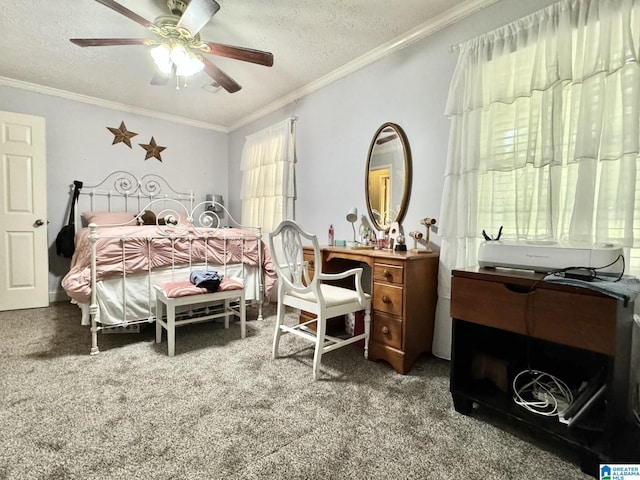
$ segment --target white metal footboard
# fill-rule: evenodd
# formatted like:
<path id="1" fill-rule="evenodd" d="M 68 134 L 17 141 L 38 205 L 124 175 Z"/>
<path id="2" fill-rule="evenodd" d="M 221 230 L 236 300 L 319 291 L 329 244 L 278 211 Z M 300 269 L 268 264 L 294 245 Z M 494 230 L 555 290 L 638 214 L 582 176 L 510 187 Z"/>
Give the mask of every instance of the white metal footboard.
<path id="1" fill-rule="evenodd" d="M 103 225 L 90 224 L 88 238 L 91 257 L 91 293 L 89 306 L 92 356 L 99 353 L 98 340 L 98 332 L 106 329 L 155 322 L 155 293 L 152 279 L 153 245 L 156 241 L 171 242 L 172 260 L 162 268 L 171 270 L 173 280 L 188 280 L 188 278 L 174 278 L 178 270 L 186 266 L 189 270 L 205 268 L 215 265 L 222 267 L 221 275 L 225 275 L 229 266 L 227 262 L 227 245 L 232 241 L 242 244 L 242 257 L 244 257 L 245 240 L 257 241 L 257 258 L 258 278 L 257 293 L 258 320 L 262 320 L 262 308 L 265 292 L 263 265 L 262 238 L 261 228 L 241 227 L 252 232 L 251 237 L 234 233 L 234 228 L 214 228 L 221 222 L 217 212 L 224 212 L 232 222 L 235 222 L 223 205 L 210 201 L 205 201 L 188 210 L 178 201 L 164 197 L 151 201 L 145 205 L 135 219 L 128 223 L 135 225 L 145 210 L 154 210 L 153 206 L 162 205 L 162 217 L 166 224 L 157 223 L 154 235 L 146 238 L 146 272 L 147 306 L 145 315 L 129 319 L 127 313 L 130 300 L 127 288 L 128 277 L 133 274 L 127 272 L 127 259 L 128 244 L 135 241 L 138 245 L 143 240 L 138 236 L 117 236 L 110 234 L 109 229 L 103 227 L 124 226 L 128 224 L 111 225 L 107 226 Z M 100 239 L 117 238 L 121 249 L 121 276 L 122 284 L 119 298 L 122 308 L 122 322 L 114 325 L 106 325 L 100 321 L 100 308 L 97 295 L 98 289 L 98 246 Z M 219 243 L 221 238 L 224 246 L 220 256 L 226 260 L 222 265 L 207 257 L 211 240 L 215 238 Z M 176 259 L 176 242 L 181 242 L 182 249 L 188 244 L 188 257 L 185 264 L 183 250 L 181 260 Z M 197 258 L 192 254 L 197 249 L 205 252 L 205 258 Z M 242 278 L 245 279 L 245 264 L 242 263 Z M 168 208 L 174 201 L 176 209 Z M 194 314 L 187 311 L 186 315 Z"/>

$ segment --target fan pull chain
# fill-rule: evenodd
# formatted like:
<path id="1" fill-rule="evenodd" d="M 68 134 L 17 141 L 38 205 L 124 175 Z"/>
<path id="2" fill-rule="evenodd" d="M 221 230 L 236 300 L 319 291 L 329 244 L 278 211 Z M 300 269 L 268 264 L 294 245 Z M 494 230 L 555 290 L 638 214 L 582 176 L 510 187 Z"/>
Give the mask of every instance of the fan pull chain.
<path id="1" fill-rule="evenodd" d="M 180 91 L 180 76 L 176 75 L 176 90 Z M 183 78 L 183 87 L 184 89 L 188 88 L 187 79 L 189 77 L 185 76 L 181 78 Z"/>

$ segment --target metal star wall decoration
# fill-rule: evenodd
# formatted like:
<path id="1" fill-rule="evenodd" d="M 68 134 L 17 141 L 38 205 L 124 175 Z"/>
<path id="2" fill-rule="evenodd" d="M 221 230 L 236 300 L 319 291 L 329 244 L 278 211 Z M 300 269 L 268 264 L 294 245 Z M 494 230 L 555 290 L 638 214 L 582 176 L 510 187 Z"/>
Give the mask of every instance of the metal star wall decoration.
<path id="1" fill-rule="evenodd" d="M 132 147 L 130 139 L 138 134 L 134 132 L 128 131 L 123 121 L 122 121 L 119 128 L 106 127 L 114 135 L 114 139 L 112 144 L 122 143 L 126 144 L 129 148 L 133 148 Z"/>
<path id="2" fill-rule="evenodd" d="M 165 147 L 157 145 L 155 140 L 152 136 L 149 144 L 138 144 L 146 150 L 145 161 L 153 157 L 157 159 L 162 162 L 160 153 L 167 148 Z"/>

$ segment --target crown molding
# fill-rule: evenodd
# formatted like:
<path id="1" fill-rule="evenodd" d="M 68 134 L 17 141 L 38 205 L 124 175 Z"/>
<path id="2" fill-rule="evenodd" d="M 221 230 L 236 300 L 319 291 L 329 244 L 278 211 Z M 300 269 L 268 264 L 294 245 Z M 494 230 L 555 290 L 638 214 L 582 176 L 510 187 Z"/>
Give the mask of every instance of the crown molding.
<path id="1" fill-rule="evenodd" d="M 387 56 L 407 46 L 455 23 L 500 0 L 467 0 L 400 36 L 363 55 L 326 75 L 279 99 L 243 118 L 229 127 L 204 122 L 184 117 L 142 108 L 36 84 L 0 76 L 0 85 L 21 89 L 120 111 L 137 114 L 183 125 L 225 133 L 229 133 L 318 90 Z"/>
<path id="2" fill-rule="evenodd" d="M 145 116 L 174 123 L 225 133 L 229 133 L 229 129 L 222 126 L 195 120 L 180 116 L 173 115 L 120 103 L 58 89 L 22 81 L 0 76 L 0 85 L 26 90 L 37 93 L 53 96 L 106 108 Z"/>
<path id="3" fill-rule="evenodd" d="M 470 0 L 461 3 L 400 36 L 361 56 L 341 67 L 268 105 L 230 126 L 228 130 L 231 132 L 328 85 L 377 61 L 409 45 L 449 26 L 500 0 Z"/>

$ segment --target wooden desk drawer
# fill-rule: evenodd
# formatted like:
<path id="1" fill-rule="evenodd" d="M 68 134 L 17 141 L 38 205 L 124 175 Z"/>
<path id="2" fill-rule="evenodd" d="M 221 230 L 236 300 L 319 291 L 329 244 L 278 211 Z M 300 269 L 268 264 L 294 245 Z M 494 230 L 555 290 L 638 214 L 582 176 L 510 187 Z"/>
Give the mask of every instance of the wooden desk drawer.
<path id="1" fill-rule="evenodd" d="M 315 263 L 313 251 L 309 252 L 306 250 L 304 251 L 303 252 L 303 260 L 307 262 L 308 262 L 308 272 L 311 280 L 313 278 L 315 269 Z"/>
<path id="2" fill-rule="evenodd" d="M 402 344 L 402 321 L 380 312 L 374 312 L 371 333 L 372 340 L 395 348 L 400 349 Z"/>
<path id="3" fill-rule="evenodd" d="M 373 310 L 380 311 L 391 315 L 402 316 L 403 314 L 403 288 L 395 286 L 378 283 L 374 283 L 373 306 Z"/>
<path id="4" fill-rule="evenodd" d="M 401 285 L 403 284 L 403 266 L 401 265 L 384 264 L 380 263 L 374 263 L 374 282 L 383 282 Z"/>
<path id="5" fill-rule="evenodd" d="M 513 286 L 503 283 L 457 277 L 453 277 L 451 297 L 451 317 L 549 341 L 611 355 L 615 355 L 615 335 L 616 299 L 584 293 L 554 290 L 540 287 L 530 291 L 527 287 Z"/>

